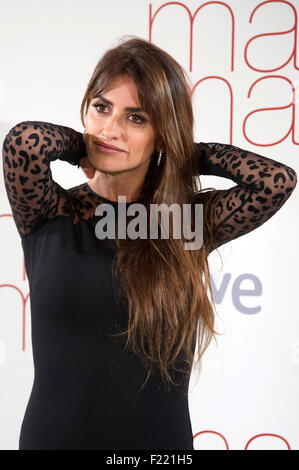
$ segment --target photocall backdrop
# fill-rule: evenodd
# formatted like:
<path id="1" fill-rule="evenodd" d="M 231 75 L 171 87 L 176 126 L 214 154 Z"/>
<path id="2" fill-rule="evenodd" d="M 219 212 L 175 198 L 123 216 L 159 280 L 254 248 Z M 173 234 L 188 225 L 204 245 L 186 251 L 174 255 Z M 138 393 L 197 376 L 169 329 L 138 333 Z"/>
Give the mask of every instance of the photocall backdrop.
<path id="1" fill-rule="evenodd" d="M 167 51 L 185 68 L 193 83 L 193 100 L 196 123 L 195 138 L 197 142 L 218 142 L 232 144 L 281 161 L 299 171 L 299 131 L 297 122 L 299 98 L 298 20 L 299 0 L 249 0 L 164 2 L 159 0 L 84 0 L 18 1 L 0 0 L 0 129 L 1 143 L 11 127 L 24 120 L 39 120 L 65 125 L 83 132 L 79 112 L 81 101 L 91 74 L 98 60 L 108 48 L 115 46 L 124 35 L 132 35 L 147 39 Z M 209 257 L 216 308 L 216 330 L 221 333 L 210 345 L 202 361 L 202 369 L 198 384 L 191 374 L 189 404 L 195 449 L 299 449 L 299 327 L 298 294 L 298 211 L 299 193 L 297 189 L 277 214 L 256 230 L 223 246 Z M 17 449 L 20 428 L 31 389 L 34 375 L 31 340 L 30 295 L 20 238 L 15 227 L 5 190 L 1 168 L 0 228 L 0 449 Z M 56 161 L 51 164 L 53 179 L 66 188 L 86 182 L 83 171 L 64 162 Z M 201 176 L 202 186 L 225 189 L 236 185 L 232 180 L 211 176 Z"/>

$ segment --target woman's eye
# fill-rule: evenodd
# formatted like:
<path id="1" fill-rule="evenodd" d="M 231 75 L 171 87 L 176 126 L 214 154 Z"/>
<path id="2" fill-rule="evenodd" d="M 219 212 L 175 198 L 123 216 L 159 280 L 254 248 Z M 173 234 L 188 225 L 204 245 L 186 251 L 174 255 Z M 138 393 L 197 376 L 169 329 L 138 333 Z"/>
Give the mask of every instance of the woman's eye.
<path id="1" fill-rule="evenodd" d="M 133 117 L 137 118 L 137 120 L 133 120 L 133 122 L 137 123 L 135 124 L 140 124 L 146 121 L 145 120 L 143 117 L 142 117 L 135 114 L 130 116 Z"/>
<path id="2" fill-rule="evenodd" d="M 135 124 L 141 124 L 145 122 L 146 120 L 145 118 L 136 114 L 133 114 L 128 117 L 133 118 L 132 122 Z M 93 104 L 93 107 L 98 111 L 96 112 L 101 113 L 103 112 L 103 108 L 107 108 L 107 106 L 102 103 L 95 103 L 97 104 Z"/>
<path id="3" fill-rule="evenodd" d="M 105 108 L 106 106 L 105 105 L 101 103 L 96 103 L 98 104 L 93 104 L 93 105 L 99 113 L 100 111 L 97 109 L 102 106 L 103 107 Z"/>

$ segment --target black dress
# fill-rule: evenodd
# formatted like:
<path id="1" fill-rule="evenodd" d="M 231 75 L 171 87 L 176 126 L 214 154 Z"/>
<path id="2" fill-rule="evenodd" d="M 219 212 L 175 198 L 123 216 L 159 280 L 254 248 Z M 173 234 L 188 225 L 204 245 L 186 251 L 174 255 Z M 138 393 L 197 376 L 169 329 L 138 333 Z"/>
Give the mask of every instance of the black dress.
<path id="1" fill-rule="evenodd" d="M 59 159 L 77 165 L 86 152 L 82 133 L 65 126 L 42 122 L 25 121 L 14 126 L 6 136 L 3 145 L 3 168 L 6 191 L 23 248 L 30 290 L 32 344 L 35 374 L 32 390 L 21 427 L 19 449 L 112 449 L 193 450 L 193 437 L 188 406 L 188 392 L 189 378 L 182 378 L 180 386 L 166 388 L 158 372 L 151 375 L 145 385 L 146 373 L 139 359 L 123 348 L 123 343 L 110 335 L 126 326 L 126 309 L 116 302 L 111 267 L 116 250 L 113 240 L 100 240 L 95 235 L 95 207 L 103 201 L 118 205 L 98 195 L 85 183 L 66 190 L 52 179 L 50 162 Z M 234 146 L 216 143 L 199 143 L 197 148 L 198 173 L 220 175 L 238 183 L 230 189 L 203 193 L 199 198 L 199 203 L 212 195 L 214 207 L 213 231 L 214 241 L 213 249 L 258 227 L 271 217 L 286 201 L 296 186 L 297 176 L 293 169 L 284 164 Z"/>

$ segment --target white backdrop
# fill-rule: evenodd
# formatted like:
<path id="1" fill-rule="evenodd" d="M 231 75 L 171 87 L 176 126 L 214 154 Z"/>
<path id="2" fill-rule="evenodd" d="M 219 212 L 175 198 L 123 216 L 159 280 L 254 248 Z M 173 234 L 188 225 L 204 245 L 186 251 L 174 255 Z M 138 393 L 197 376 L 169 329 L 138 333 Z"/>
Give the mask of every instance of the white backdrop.
<path id="1" fill-rule="evenodd" d="M 1 143 L 12 126 L 24 120 L 39 120 L 65 125 L 83 131 L 79 114 L 80 104 L 91 74 L 99 58 L 124 35 L 135 35 L 152 41 L 174 56 L 187 71 L 194 85 L 201 80 L 193 94 L 194 111 L 196 119 L 195 141 L 230 143 L 280 161 L 292 167 L 299 173 L 298 145 L 299 141 L 296 111 L 299 101 L 299 83 L 296 32 L 299 0 L 286 1 L 230 0 L 223 2 L 188 0 L 181 2 L 170 2 L 138 0 L 42 0 L 0 0 L 0 131 Z M 298 215 L 299 192 L 298 187 L 280 211 L 261 227 L 220 248 L 223 263 L 215 251 L 209 257 L 216 305 L 216 329 L 223 334 L 210 345 L 203 360 L 200 381 L 195 385 L 194 375 L 191 376 L 189 402 L 195 449 L 299 449 L 299 378 L 298 251 L 296 241 L 299 228 Z M 20 428 L 33 381 L 29 293 L 28 279 L 24 277 L 23 253 L 20 239 L 14 224 L 5 190 L 1 167 L 0 184 L 0 410 L 0 449 L 17 449 Z M 56 161 L 51 164 L 53 178 L 66 189 L 87 181 L 82 171 L 64 162 Z M 211 176 L 202 176 L 202 187 L 228 188 L 236 184 L 230 180 Z M 23 340 L 23 319 L 26 326 Z M 191 22 L 193 33 L 190 42 Z"/>

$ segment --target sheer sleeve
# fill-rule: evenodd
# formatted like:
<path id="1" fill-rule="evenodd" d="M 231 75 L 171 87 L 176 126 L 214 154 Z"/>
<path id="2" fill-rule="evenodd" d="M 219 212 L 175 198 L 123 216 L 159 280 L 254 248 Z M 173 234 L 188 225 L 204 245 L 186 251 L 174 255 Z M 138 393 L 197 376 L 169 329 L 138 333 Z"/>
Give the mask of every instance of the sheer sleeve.
<path id="1" fill-rule="evenodd" d="M 207 244 L 209 252 L 234 239 L 250 232 L 260 226 L 273 216 L 285 203 L 295 188 L 297 181 L 297 175 L 294 169 L 280 162 L 240 148 L 232 145 L 211 142 L 207 143 L 197 143 L 196 160 L 196 175 L 214 175 L 231 179 L 237 184 L 231 188 L 223 190 L 216 190 L 199 193 L 204 206 L 205 215 L 205 204 L 211 211 L 212 236 Z"/>
<path id="2" fill-rule="evenodd" d="M 85 145 L 83 134 L 65 126 L 39 121 L 24 121 L 14 126 L 5 137 L 2 150 L 4 183 L 15 223 L 21 238 L 25 237 L 46 220 L 49 214 L 57 209 L 58 204 L 63 205 L 67 192 L 57 183 L 53 181 L 49 162 L 59 159 L 78 166 L 81 158 L 86 155 Z"/>

